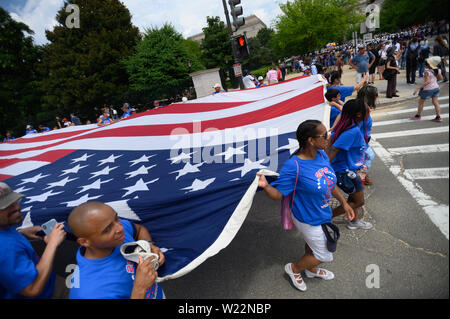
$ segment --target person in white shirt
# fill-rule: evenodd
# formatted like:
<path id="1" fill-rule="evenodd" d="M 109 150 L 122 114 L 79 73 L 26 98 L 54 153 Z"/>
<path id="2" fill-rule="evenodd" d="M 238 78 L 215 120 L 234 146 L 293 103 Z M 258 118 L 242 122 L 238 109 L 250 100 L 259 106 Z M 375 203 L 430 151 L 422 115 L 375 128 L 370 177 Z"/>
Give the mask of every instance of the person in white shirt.
<path id="1" fill-rule="evenodd" d="M 256 86 L 254 82 L 255 80 L 253 76 L 247 72 L 246 71 L 246 75 L 247 76 L 243 77 L 243 83 L 246 89 L 249 88 L 255 88 Z"/>

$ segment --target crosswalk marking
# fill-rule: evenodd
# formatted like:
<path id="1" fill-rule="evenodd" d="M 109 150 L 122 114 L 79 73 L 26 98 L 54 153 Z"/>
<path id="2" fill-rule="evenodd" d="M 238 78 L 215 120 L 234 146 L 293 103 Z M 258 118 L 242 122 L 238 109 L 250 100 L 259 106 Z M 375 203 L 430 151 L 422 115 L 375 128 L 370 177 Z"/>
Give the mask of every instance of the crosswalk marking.
<path id="1" fill-rule="evenodd" d="M 373 127 L 377 127 L 381 126 L 398 124 L 411 123 L 413 123 L 413 121 L 408 118 L 406 119 L 402 119 L 383 121 L 377 122 L 373 122 Z M 435 118 L 437 116 L 433 115 L 429 115 L 431 116 L 422 116 L 421 120 L 431 120 Z M 449 118 L 449 114 L 447 113 L 443 114 L 441 114 L 441 118 Z"/>
<path id="2" fill-rule="evenodd" d="M 440 100 L 449 99 L 449 96 L 441 96 L 437 99 Z"/>
<path id="3" fill-rule="evenodd" d="M 441 179 L 448 179 L 449 177 L 449 168 L 447 167 L 441 167 L 437 168 L 423 168 L 409 169 L 405 169 L 403 173 L 409 180 L 418 180 Z"/>
<path id="4" fill-rule="evenodd" d="M 449 152 L 449 144 L 437 144 L 433 145 L 425 145 L 406 147 L 390 148 L 386 150 L 390 153 L 390 154 L 400 156 L 398 155 L 417 154 L 425 154 L 443 152 Z"/>
<path id="5" fill-rule="evenodd" d="M 433 134 L 449 132 L 449 127 L 447 126 L 439 126 L 441 127 L 431 128 L 421 129 L 409 130 L 397 131 L 382 133 L 377 133 L 370 135 L 374 139 L 380 139 L 397 137 L 408 136 L 418 135 Z"/>
<path id="6" fill-rule="evenodd" d="M 413 107 L 415 108 L 410 108 L 392 111 L 385 112 L 381 113 L 375 113 L 371 115 L 374 117 L 379 116 L 394 115 L 408 113 L 412 113 L 416 114 L 417 110 L 417 107 Z M 425 106 L 423 110 L 426 111 L 430 110 L 434 110 L 434 106 Z M 441 109 L 450 107 L 448 103 L 444 104 L 440 104 Z"/>

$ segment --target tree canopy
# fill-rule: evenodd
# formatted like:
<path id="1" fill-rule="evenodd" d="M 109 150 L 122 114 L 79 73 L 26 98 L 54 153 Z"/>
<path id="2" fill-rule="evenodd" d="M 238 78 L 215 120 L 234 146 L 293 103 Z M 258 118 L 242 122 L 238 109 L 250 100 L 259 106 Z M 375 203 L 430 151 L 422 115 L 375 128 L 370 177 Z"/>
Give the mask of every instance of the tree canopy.
<path id="1" fill-rule="evenodd" d="M 130 11 L 118 0 L 71 0 L 65 3 L 77 4 L 80 9 L 80 28 L 69 28 L 64 24 L 68 14 L 63 7 L 58 13 L 56 19 L 59 25 L 55 26 L 53 31 L 46 31 L 46 37 L 51 42 L 43 47 L 43 54 L 42 67 L 43 79 L 40 84 L 44 92 L 44 108 L 66 113 L 71 112 L 82 114 L 91 118 L 95 115 L 94 107 L 103 105 L 105 98 L 128 89 L 128 75 L 121 61 L 125 58 L 134 54 L 136 44 L 140 37 L 138 28 L 132 25 Z"/>
<path id="2" fill-rule="evenodd" d="M 276 35 L 274 41 L 274 48 L 280 56 L 295 55 L 312 52 L 323 47 L 326 43 L 339 39 L 343 39 L 346 33 L 347 29 L 351 28 L 353 24 L 358 24 L 364 20 L 364 16 L 358 13 L 359 5 L 359 0 L 292 0 L 284 4 L 280 4 L 280 8 L 283 14 L 278 17 L 275 26 Z"/>
<path id="3" fill-rule="evenodd" d="M 26 124 L 34 122 L 40 106 L 40 96 L 36 82 L 38 79 L 36 72 L 36 65 L 39 61 L 40 57 L 40 52 L 38 48 L 33 45 L 32 38 L 33 31 L 26 25 L 12 19 L 8 12 L 0 7 L 0 115 L 0 127 L 4 129 L 8 129 L 12 131 L 13 135 L 20 136 L 24 134 Z"/>

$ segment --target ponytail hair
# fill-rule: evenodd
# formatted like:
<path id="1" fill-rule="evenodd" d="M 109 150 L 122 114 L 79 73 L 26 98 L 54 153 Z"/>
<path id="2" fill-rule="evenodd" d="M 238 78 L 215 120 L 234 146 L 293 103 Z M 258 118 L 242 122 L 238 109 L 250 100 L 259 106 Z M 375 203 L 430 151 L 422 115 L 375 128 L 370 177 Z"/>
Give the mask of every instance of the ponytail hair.
<path id="1" fill-rule="evenodd" d="M 357 99 L 351 99 L 344 104 L 340 119 L 336 126 L 333 137 L 331 140 L 332 145 L 342 133 L 351 128 L 355 125 L 357 125 L 356 118 L 357 120 L 357 113 L 361 113 L 363 120 L 366 118 L 367 110 L 366 105 L 363 100 Z M 363 122 L 364 127 L 365 125 L 364 120 Z"/>

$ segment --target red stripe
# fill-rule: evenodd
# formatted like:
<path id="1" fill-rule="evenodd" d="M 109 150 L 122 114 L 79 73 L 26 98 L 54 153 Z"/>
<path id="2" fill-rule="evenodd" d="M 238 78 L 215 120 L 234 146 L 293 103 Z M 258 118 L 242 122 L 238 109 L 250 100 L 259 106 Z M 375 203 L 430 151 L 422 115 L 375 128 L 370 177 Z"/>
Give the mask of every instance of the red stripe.
<path id="1" fill-rule="evenodd" d="M 15 176 L 9 175 L 0 174 L 0 181 L 3 181 L 10 178 L 14 177 Z"/>
<path id="2" fill-rule="evenodd" d="M 318 87 L 300 95 L 271 106 L 252 112 L 224 118 L 206 121 L 202 121 L 202 132 L 206 129 L 215 128 L 221 130 L 228 128 L 233 128 L 252 124 L 282 116 L 324 103 L 323 87 Z M 185 129 L 185 132 L 176 134 L 189 134 L 193 133 L 192 123 L 183 123 L 181 124 L 169 124 L 121 127 L 109 130 L 95 131 L 89 134 L 48 145 L 22 150 L 16 150 L 0 151 L 0 156 L 8 156 L 27 151 L 36 150 L 41 150 L 68 142 L 90 138 L 140 136 L 159 136 L 170 135 L 174 129 Z"/>
<path id="3" fill-rule="evenodd" d="M 74 136 L 74 135 L 97 129 L 98 128 L 90 128 L 92 129 L 87 129 L 68 132 L 64 132 L 51 134 L 41 134 L 35 137 L 29 138 L 23 138 L 15 140 L 15 143 L 19 144 L 22 143 L 29 143 L 42 142 L 49 141 L 66 138 Z"/>
<path id="4" fill-rule="evenodd" d="M 34 161 L 53 162 L 75 151 L 76 150 L 68 150 L 62 149 L 60 150 L 55 150 L 51 151 L 32 157 L 22 159 L 22 158 L 0 159 L 0 168 L 8 167 L 9 166 L 13 164 L 25 161 Z"/>

